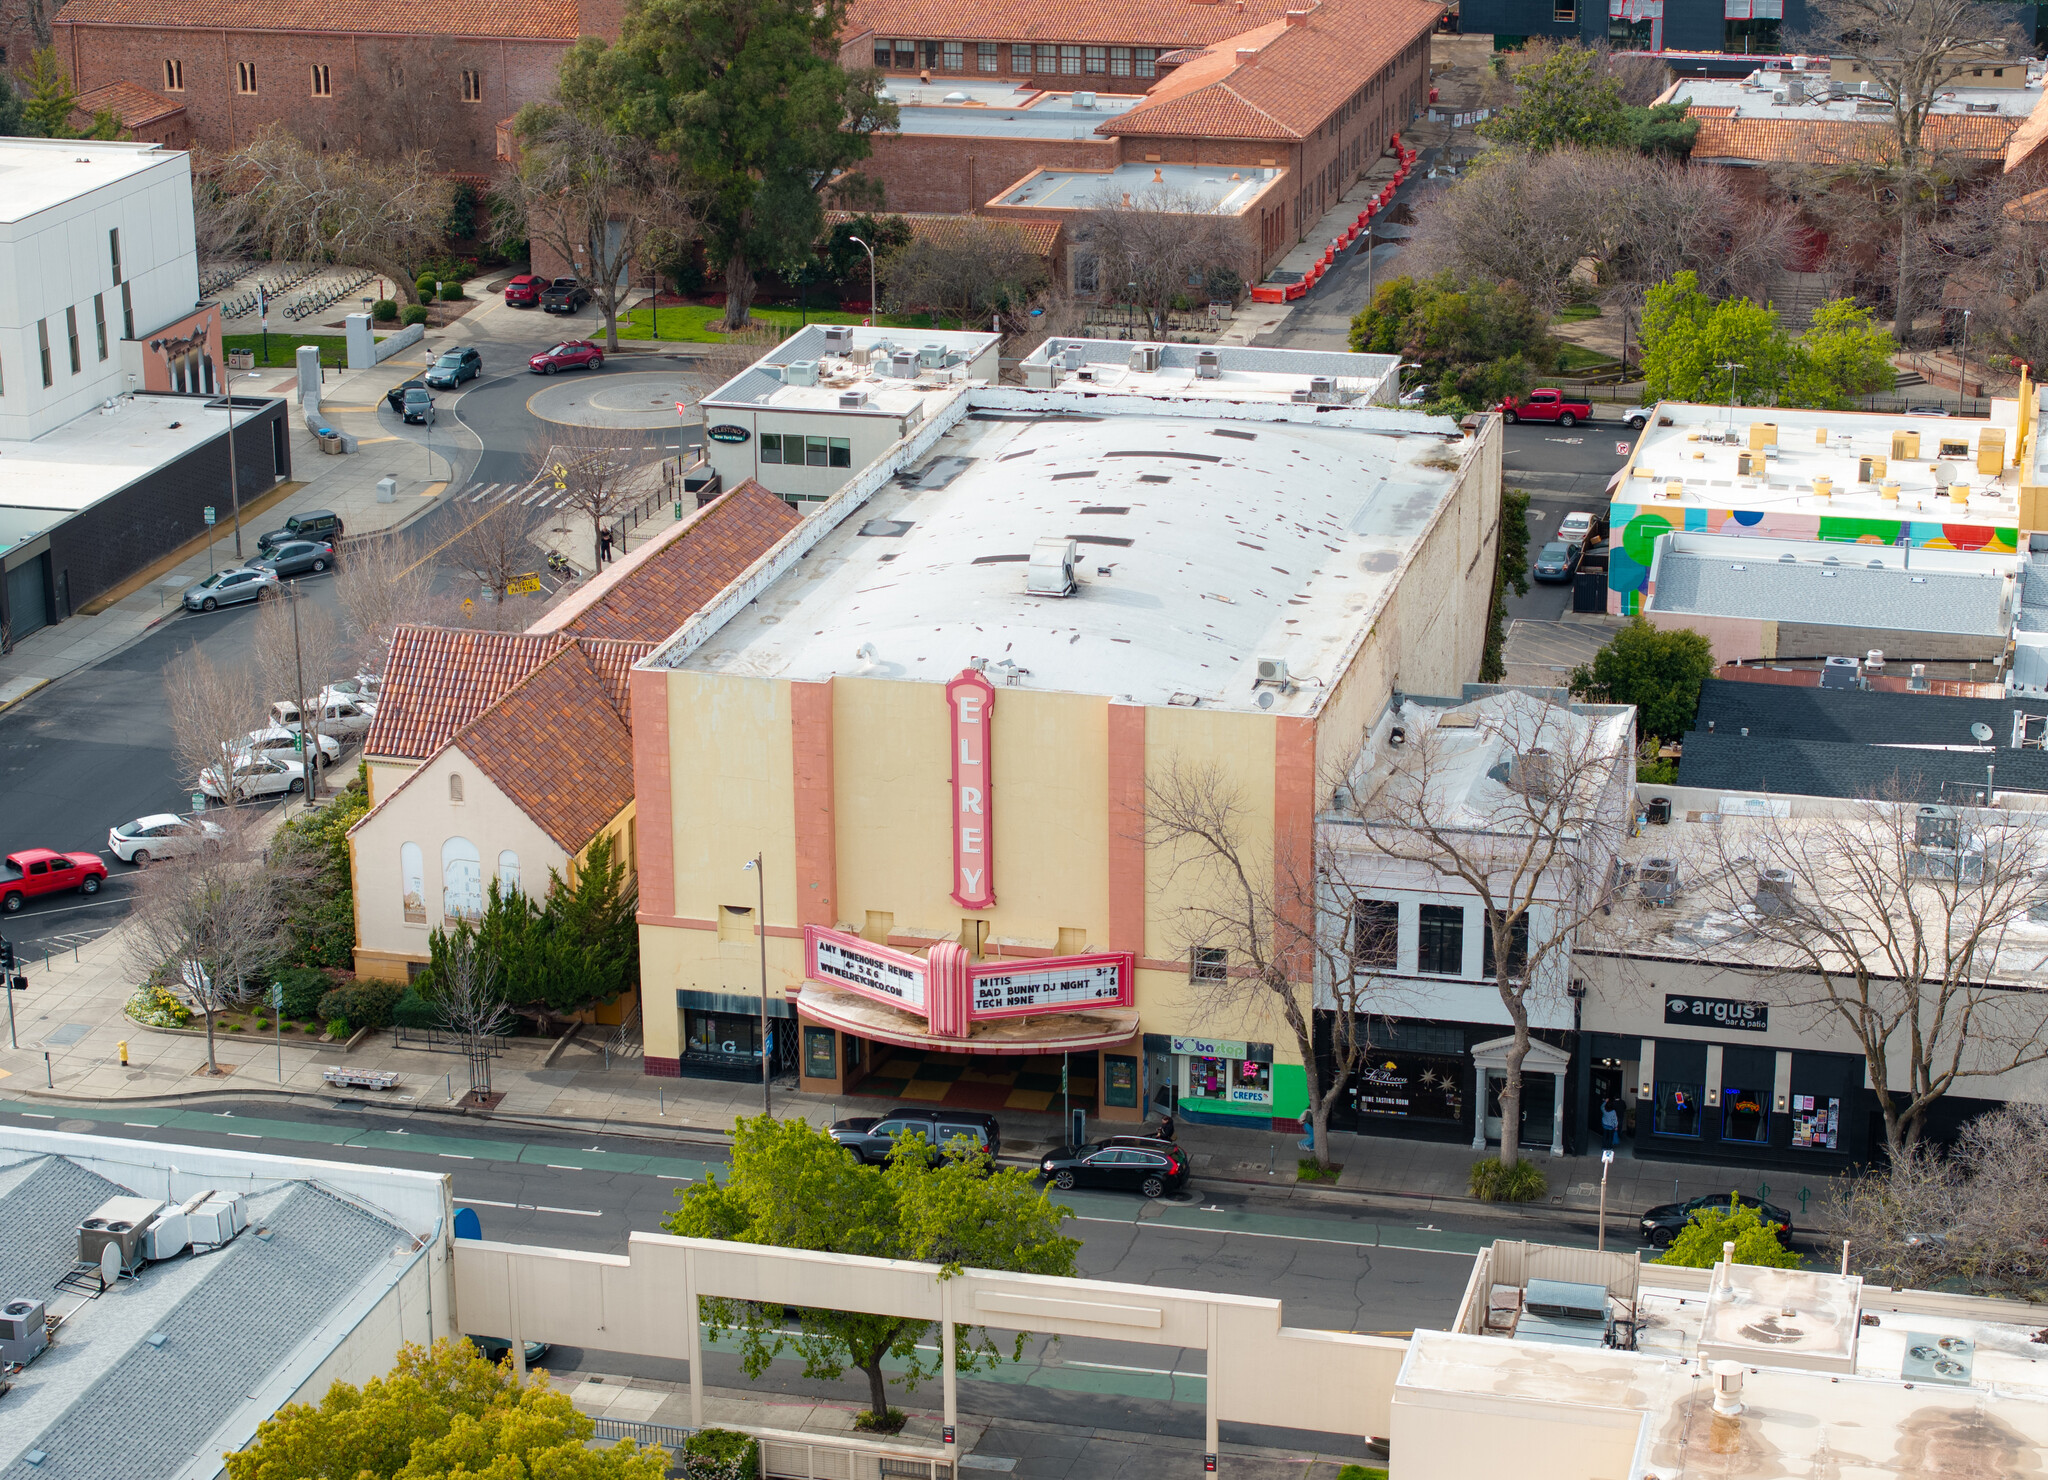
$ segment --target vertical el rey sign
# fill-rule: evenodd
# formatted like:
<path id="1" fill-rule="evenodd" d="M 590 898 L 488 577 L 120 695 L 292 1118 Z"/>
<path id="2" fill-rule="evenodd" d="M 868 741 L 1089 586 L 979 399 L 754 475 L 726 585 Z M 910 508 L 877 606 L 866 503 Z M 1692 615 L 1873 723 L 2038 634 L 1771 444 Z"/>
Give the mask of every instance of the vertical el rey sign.
<path id="1" fill-rule="evenodd" d="M 954 883 L 952 898 L 963 907 L 977 909 L 993 908 L 991 775 L 990 740 L 994 689 L 980 673 L 968 668 L 947 684 L 946 692 L 950 713 L 952 756 Z"/>

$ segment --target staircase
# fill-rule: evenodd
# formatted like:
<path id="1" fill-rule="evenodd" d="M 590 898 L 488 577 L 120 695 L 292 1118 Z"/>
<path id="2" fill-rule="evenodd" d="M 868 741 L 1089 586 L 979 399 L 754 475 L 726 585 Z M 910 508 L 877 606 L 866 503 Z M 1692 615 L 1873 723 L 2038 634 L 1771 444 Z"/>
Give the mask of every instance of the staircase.
<path id="1" fill-rule="evenodd" d="M 1814 313 L 1821 305 L 1836 295 L 1831 275 L 1819 272 L 1786 272 L 1779 273 L 1770 295 L 1770 305 L 1778 311 L 1781 325 L 1789 334 L 1800 334 L 1811 326 Z"/>

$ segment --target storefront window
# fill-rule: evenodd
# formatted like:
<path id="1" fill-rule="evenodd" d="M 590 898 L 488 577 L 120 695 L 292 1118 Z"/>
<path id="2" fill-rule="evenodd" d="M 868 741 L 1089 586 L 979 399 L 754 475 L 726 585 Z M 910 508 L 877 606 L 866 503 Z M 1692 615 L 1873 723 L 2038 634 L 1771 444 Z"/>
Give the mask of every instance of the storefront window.
<path id="1" fill-rule="evenodd" d="M 1769 1132 L 1769 1115 L 1764 1094 L 1758 1091 L 1735 1087 L 1725 1087 L 1722 1096 L 1723 1120 L 1721 1135 L 1722 1140 L 1755 1143 L 1767 1143 Z"/>
<path id="2" fill-rule="evenodd" d="M 1654 1130 L 1657 1134 L 1698 1138 L 1701 1134 L 1700 1106 L 1703 1090 L 1700 1084 L 1659 1080 L 1656 1085 Z"/>
<path id="3" fill-rule="evenodd" d="M 1228 1101 L 1233 1061 L 1221 1058 L 1197 1057 L 1189 1060 L 1188 1091 L 1189 1098 Z"/>
<path id="4" fill-rule="evenodd" d="M 758 1057 L 758 1019 L 729 1014 L 691 1010 L 685 1013 L 687 1048 L 690 1053 L 720 1057 Z"/>
<path id="5" fill-rule="evenodd" d="M 1410 1053 L 1388 1054 L 1375 1049 L 1353 1077 L 1351 1091 L 1354 1111 L 1359 1114 L 1454 1122 L 1462 1118 L 1462 1089 L 1470 1074 L 1466 1061 L 1452 1057 Z"/>
<path id="6" fill-rule="evenodd" d="M 1188 1093 L 1189 1098 L 1240 1104 L 1271 1104 L 1271 1064 L 1265 1062 L 1215 1057 L 1194 1057 L 1189 1060 Z"/>
<path id="7" fill-rule="evenodd" d="M 1837 1098 L 1795 1094 L 1792 1098 L 1792 1145 L 1796 1148 L 1835 1150 L 1839 1147 L 1841 1100 Z"/>

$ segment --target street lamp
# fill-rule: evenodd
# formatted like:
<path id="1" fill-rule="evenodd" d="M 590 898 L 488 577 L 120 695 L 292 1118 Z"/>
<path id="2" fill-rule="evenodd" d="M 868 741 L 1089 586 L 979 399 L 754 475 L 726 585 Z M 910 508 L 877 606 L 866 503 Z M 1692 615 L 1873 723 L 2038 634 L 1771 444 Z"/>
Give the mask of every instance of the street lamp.
<path id="1" fill-rule="evenodd" d="M 227 441 L 233 528 L 237 564 L 243 559 L 239 501 L 239 482 L 237 469 L 234 430 L 235 373 L 230 369 L 226 376 L 226 404 L 228 423 Z M 252 372 L 247 378 L 254 379 L 260 378 L 258 373 Z"/>
<path id="2" fill-rule="evenodd" d="M 760 1046 L 764 1103 L 764 1115 L 771 1115 L 768 1001 L 766 962 L 765 881 L 761 853 L 743 865 L 743 870 L 756 872 L 758 893 L 757 932 L 760 943 Z"/>
<path id="3" fill-rule="evenodd" d="M 1966 307 L 1963 311 L 1962 364 L 1958 384 L 1959 400 L 1962 404 L 1962 409 L 1966 409 L 1968 400 L 1967 381 L 1969 326 L 1971 310 Z"/>
<path id="4" fill-rule="evenodd" d="M 1135 304 L 1138 287 L 1137 282 L 1133 281 L 1127 284 L 1127 338 L 1135 340 L 1134 326 Z"/>
<path id="5" fill-rule="evenodd" d="M 1745 367 L 1742 362 L 1723 362 L 1722 368 L 1730 374 L 1731 378 L 1728 421 L 1731 426 L 1733 421 L 1733 412 L 1736 402 L 1737 373 Z"/>
<path id="6" fill-rule="evenodd" d="M 871 246 L 858 236 L 850 236 L 848 240 L 863 247 L 870 259 L 871 294 L 870 299 L 870 312 L 867 322 L 869 326 L 873 326 L 878 316 L 878 298 L 876 284 L 875 256 Z"/>
<path id="7" fill-rule="evenodd" d="M 1397 365 L 1397 404 L 1400 403 L 1403 387 L 1403 371 L 1412 368 L 1420 369 L 1425 367 L 1420 362 L 1402 362 Z"/>

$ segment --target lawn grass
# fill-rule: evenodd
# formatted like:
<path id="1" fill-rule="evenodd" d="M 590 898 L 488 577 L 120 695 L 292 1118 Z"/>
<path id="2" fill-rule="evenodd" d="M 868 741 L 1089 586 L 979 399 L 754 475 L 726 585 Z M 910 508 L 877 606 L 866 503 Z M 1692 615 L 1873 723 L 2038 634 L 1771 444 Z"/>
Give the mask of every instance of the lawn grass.
<path id="1" fill-rule="evenodd" d="M 1585 302 L 1569 304 L 1558 312 L 1553 319 L 1553 323 L 1567 323 L 1583 321 L 1601 317 L 1601 310 L 1597 303 Z"/>
<path id="2" fill-rule="evenodd" d="M 310 334 L 305 332 L 273 329 L 269 335 L 268 358 L 265 357 L 264 337 L 261 333 L 224 335 L 222 339 L 223 351 L 248 350 L 255 354 L 258 368 L 296 368 L 296 350 L 301 345 L 309 344 L 319 346 L 322 365 L 331 368 L 347 368 L 346 337 L 339 334 Z"/>
<path id="3" fill-rule="evenodd" d="M 1566 341 L 1560 343 L 1556 369 L 1558 373 L 1569 374 L 1583 371 L 1596 366 L 1611 367 L 1614 363 L 1614 357 L 1610 354 Z"/>
<path id="4" fill-rule="evenodd" d="M 659 338 L 661 342 L 725 343 L 729 337 L 713 326 L 723 317 L 723 308 L 713 306 L 683 305 L 663 307 L 659 312 Z M 813 309 L 801 314 L 797 308 L 752 308 L 752 321 L 792 333 L 805 323 L 861 324 L 865 315 L 834 310 Z M 623 315 L 618 326 L 621 338 L 654 339 L 654 314 L 644 307 Z M 878 321 L 884 328 L 927 329 L 934 328 L 930 314 L 902 315 L 883 314 Z M 951 329 L 959 327 L 957 321 L 941 317 L 937 327 Z"/>

